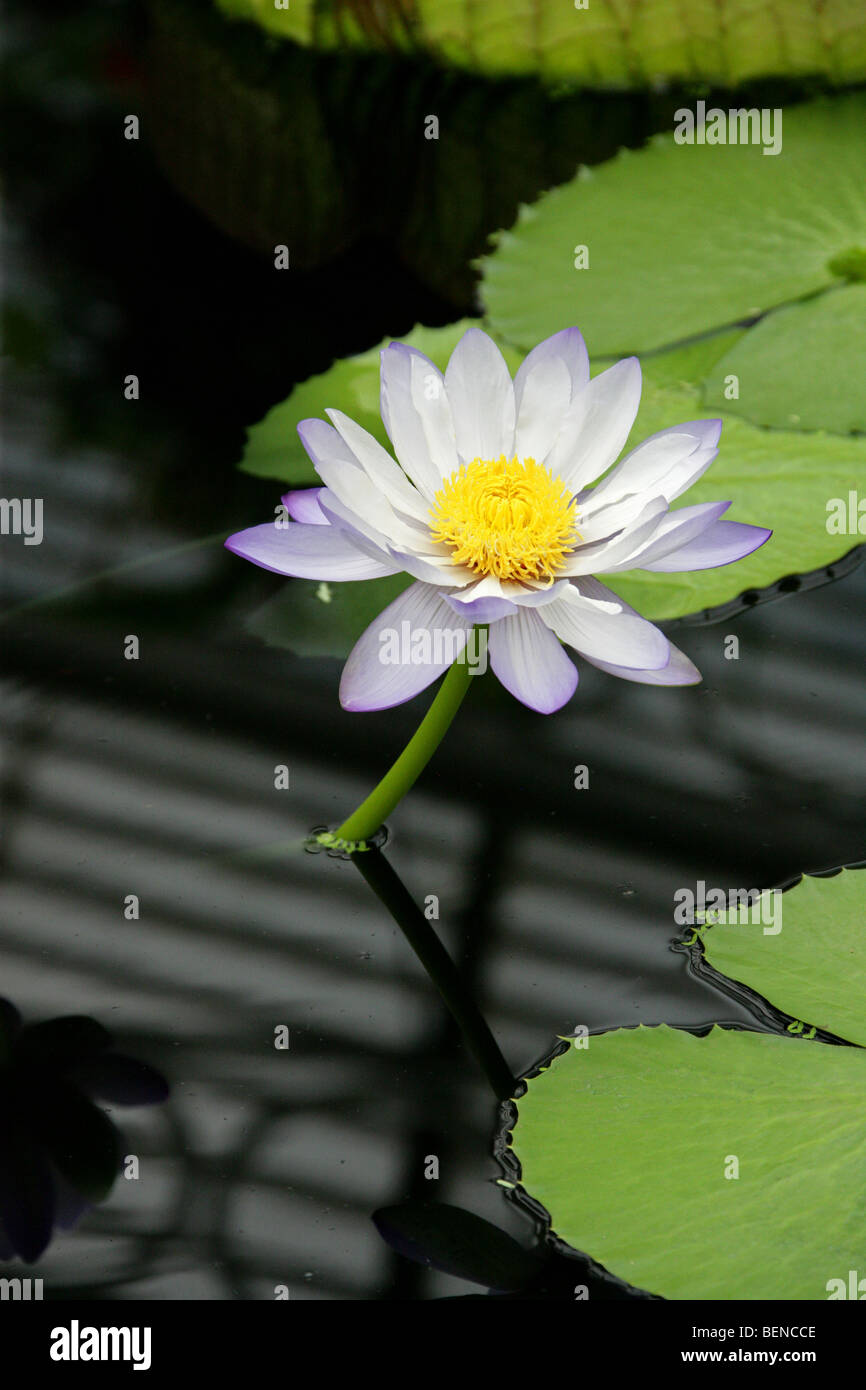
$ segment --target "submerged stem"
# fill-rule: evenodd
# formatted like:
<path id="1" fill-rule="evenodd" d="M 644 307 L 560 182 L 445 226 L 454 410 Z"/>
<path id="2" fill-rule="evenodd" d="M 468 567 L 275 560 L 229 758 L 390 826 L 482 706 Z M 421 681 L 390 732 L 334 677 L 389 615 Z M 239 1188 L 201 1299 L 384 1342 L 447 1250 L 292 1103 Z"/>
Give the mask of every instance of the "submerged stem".
<path id="1" fill-rule="evenodd" d="M 453 1017 L 468 1047 L 480 1065 L 498 1100 L 503 1101 L 513 1097 L 517 1083 L 488 1026 L 441 941 L 393 868 L 377 848 L 369 848 L 366 852 L 352 855 L 352 861 L 401 929 Z"/>
<path id="2" fill-rule="evenodd" d="M 365 840 L 374 835 L 413 785 L 435 752 L 457 712 L 468 690 L 473 671 L 464 655 L 451 666 L 427 713 L 403 752 L 372 792 L 335 832 L 335 838 L 344 841 Z"/>

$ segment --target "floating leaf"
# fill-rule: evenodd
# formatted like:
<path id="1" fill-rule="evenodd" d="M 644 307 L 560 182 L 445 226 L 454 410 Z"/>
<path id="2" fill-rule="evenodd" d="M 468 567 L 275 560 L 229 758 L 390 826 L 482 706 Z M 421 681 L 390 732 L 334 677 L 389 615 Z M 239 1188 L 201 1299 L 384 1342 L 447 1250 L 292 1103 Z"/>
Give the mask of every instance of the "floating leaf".
<path id="1" fill-rule="evenodd" d="M 641 1027 L 590 1037 L 586 1050 L 570 1049 L 531 1082 L 521 1102 L 514 1142 L 526 1190 L 550 1212 L 554 1232 L 629 1283 L 669 1299 L 826 1299 L 828 1281 L 863 1265 L 863 1173 L 866 1168 L 866 1058 L 860 1050 L 715 1027 L 704 1039 L 667 1026 Z"/>
<path id="2" fill-rule="evenodd" d="M 707 961 L 725 976 L 742 982 L 789 1015 L 853 1043 L 866 1047 L 866 872 L 846 870 L 831 878 L 807 877 L 780 898 L 781 931 L 764 933 L 762 927 L 734 919 L 712 925 L 703 938 Z"/>
<path id="3" fill-rule="evenodd" d="M 632 1284 L 670 1299 L 821 1299 L 862 1262 L 863 1173 L 866 1169 L 866 1053 L 861 1049 L 716 1027 L 704 1038 L 664 1026 L 617 1030 L 588 1038 L 584 1048 L 571 1047 L 531 1080 L 520 1103 L 513 1143 L 526 1189 L 549 1210 L 555 1233 Z M 760 924 L 713 926 L 706 931 L 707 957 L 790 1013 L 859 1041 L 865 1038 L 866 939 L 863 933 L 866 873 L 849 872 L 827 879 L 806 879 L 785 895 L 782 931 L 765 935 Z"/>
<path id="4" fill-rule="evenodd" d="M 709 379 L 704 382 L 703 405 L 730 410 L 759 425 L 788 430 L 828 430 L 843 434 L 866 429 L 866 284 L 858 283 L 839 287 L 767 315 L 739 339 L 735 346 L 719 360 Z M 732 375 L 737 378 L 738 399 L 730 401 L 725 393 L 725 383 Z"/>
<path id="5" fill-rule="evenodd" d="M 676 144 L 673 134 L 658 136 L 640 153 L 626 152 L 524 208 L 514 230 L 500 234 L 495 252 L 483 261 L 483 297 L 494 332 L 526 350 L 567 323 L 580 324 L 592 356 L 647 352 L 744 320 L 838 284 L 853 249 L 866 246 L 866 182 L 864 178 L 866 95 L 859 93 L 783 109 L 782 153 L 767 156 L 760 144 L 712 145 Z M 802 345 L 817 391 L 831 379 L 844 345 L 839 342 L 821 357 Z M 574 269 L 576 244 L 589 247 L 589 269 Z"/>

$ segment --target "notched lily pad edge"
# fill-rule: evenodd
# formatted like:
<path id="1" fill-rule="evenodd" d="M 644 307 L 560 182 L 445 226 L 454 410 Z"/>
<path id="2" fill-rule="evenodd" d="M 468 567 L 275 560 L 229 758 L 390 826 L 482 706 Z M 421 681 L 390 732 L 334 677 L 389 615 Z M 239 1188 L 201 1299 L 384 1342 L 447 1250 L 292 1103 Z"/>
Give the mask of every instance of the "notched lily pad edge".
<path id="1" fill-rule="evenodd" d="M 860 542 L 838 560 L 813 570 L 788 574 L 761 589 L 747 588 L 738 597 L 723 604 L 660 621 L 659 626 L 666 629 L 681 626 L 711 625 L 737 616 L 743 612 L 789 596 L 795 593 L 812 591 L 851 574 L 866 560 L 866 544 Z"/>
<path id="2" fill-rule="evenodd" d="M 587 1253 L 569 1244 L 552 1229 L 552 1218 L 547 1209 L 523 1187 L 521 1166 L 510 1140 L 519 1118 L 519 1102 L 527 1092 L 527 1082 L 538 1076 L 569 1050 L 573 1040 L 562 1036 L 547 1055 L 531 1067 L 519 1079 L 518 1094 L 500 1105 L 497 1127 L 494 1134 L 493 1155 L 501 1170 L 501 1177 L 496 1180 L 505 1198 L 534 1223 L 538 1234 L 539 1243 L 556 1255 L 575 1264 L 575 1283 L 584 1282 L 587 1276 L 640 1301 L 665 1301 L 660 1296 L 633 1285 L 613 1273 Z M 590 1031 L 590 1036 L 599 1035 L 611 1029 L 600 1029 Z"/>
<path id="3" fill-rule="evenodd" d="M 815 1025 L 810 1020 L 800 1019 L 782 1010 L 749 985 L 726 976 L 708 961 L 704 947 L 704 936 L 713 929 L 713 923 L 707 923 L 690 942 L 679 936 L 672 941 L 671 949 L 687 955 L 687 970 L 692 977 L 710 986 L 749 1009 L 764 1026 L 759 1030 L 803 1041 L 816 1041 L 828 1045 L 862 1049 L 861 1045 Z M 787 893 L 798 887 L 806 878 L 833 878 L 845 871 L 866 871 L 866 860 L 857 860 L 826 869 L 804 871 L 763 891 L 779 891 Z"/>

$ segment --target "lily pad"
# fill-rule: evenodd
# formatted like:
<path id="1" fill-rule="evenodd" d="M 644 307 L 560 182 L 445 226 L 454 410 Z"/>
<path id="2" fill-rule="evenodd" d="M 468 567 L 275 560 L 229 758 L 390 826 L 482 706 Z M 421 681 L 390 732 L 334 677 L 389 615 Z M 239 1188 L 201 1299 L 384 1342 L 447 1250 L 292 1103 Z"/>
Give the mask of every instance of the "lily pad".
<path id="1" fill-rule="evenodd" d="M 704 1039 L 667 1026 L 641 1027 L 590 1037 L 586 1050 L 570 1049 L 531 1082 L 521 1102 L 514 1142 L 526 1190 L 550 1212 L 554 1233 L 636 1287 L 673 1300 L 826 1299 L 828 1281 L 862 1266 L 865 1162 L 866 1057 L 856 1049 L 716 1027 Z"/>
<path id="2" fill-rule="evenodd" d="M 724 920 L 705 929 L 703 941 L 707 961 L 723 975 L 742 982 L 789 1015 L 853 1043 L 866 1047 L 866 871 L 846 870 L 830 878 L 805 876 L 798 886 L 781 896 L 781 930 L 765 934 L 761 927 L 735 919 Z"/>
<path id="3" fill-rule="evenodd" d="M 837 284 L 854 249 L 866 246 L 866 184 L 862 176 L 866 145 L 866 94 L 857 93 L 783 109 L 781 153 L 766 156 L 763 144 L 677 144 L 673 133 L 656 137 L 639 153 L 627 151 L 523 208 L 515 228 L 500 234 L 494 253 L 482 261 L 482 295 L 495 334 L 526 350 L 567 322 L 580 323 L 592 355 L 643 353 L 749 319 Z M 803 344 L 816 390 L 832 378 L 843 343 L 818 356 Z M 589 268 L 575 269 L 575 246 L 588 247 Z"/>
<path id="4" fill-rule="evenodd" d="M 525 1189 L 549 1211 L 554 1233 L 632 1284 L 670 1299 L 824 1300 L 861 1265 L 866 1159 L 866 1054 L 861 1048 L 716 1027 L 704 1037 L 665 1026 L 618 1030 L 581 1040 L 529 1081 L 512 1138 Z M 866 1034 L 864 1006 L 866 873 L 851 872 L 826 879 L 807 879 L 786 894 L 782 931 L 773 937 L 759 927 L 714 926 L 705 930 L 711 961 L 764 993 L 776 1005 L 858 1040 Z"/>
<path id="5" fill-rule="evenodd" d="M 786 430 L 829 430 L 837 433 L 866 432 L 866 284 L 852 282 L 768 314 L 738 340 L 720 360 L 704 384 L 703 399 L 706 407 L 728 409 L 756 424 Z M 736 377 L 738 395 L 734 401 L 726 394 L 726 382 Z"/>

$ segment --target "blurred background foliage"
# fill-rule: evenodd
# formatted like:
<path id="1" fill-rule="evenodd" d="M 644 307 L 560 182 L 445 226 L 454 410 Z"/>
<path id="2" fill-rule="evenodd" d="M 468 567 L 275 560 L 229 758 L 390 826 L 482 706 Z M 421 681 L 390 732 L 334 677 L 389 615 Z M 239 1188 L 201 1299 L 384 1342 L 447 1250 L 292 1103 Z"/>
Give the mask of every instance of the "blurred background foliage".
<path id="1" fill-rule="evenodd" d="M 423 51 L 442 61 L 485 73 L 532 73 L 550 81 L 566 80 L 594 87 L 638 88 L 672 80 L 700 79 L 732 86 L 753 77 L 821 75 L 838 84 L 866 77 L 866 15 L 859 0 L 787 0 L 781 5 L 750 0 L 601 0 L 486 0 L 481 4 L 466 0 L 215 0 L 223 13 L 252 21 L 273 35 L 322 48 L 353 46 L 382 50 Z"/>

